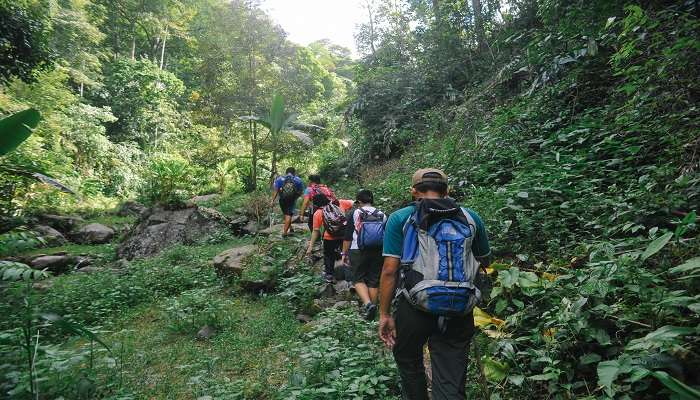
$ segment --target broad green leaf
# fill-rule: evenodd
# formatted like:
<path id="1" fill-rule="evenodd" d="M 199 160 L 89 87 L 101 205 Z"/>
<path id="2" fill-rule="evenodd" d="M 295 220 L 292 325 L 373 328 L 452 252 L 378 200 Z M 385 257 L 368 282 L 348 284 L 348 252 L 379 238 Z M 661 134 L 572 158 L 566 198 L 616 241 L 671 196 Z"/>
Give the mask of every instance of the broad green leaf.
<path id="1" fill-rule="evenodd" d="M 654 347 L 660 343 L 674 339 L 680 336 L 690 335 L 695 333 L 697 329 L 676 326 L 666 325 L 648 334 L 644 337 L 630 341 L 627 347 L 627 350 L 634 350 L 649 349 Z"/>
<path id="2" fill-rule="evenodd" d="M 579 362 L 583 365 L 586 365 L 595 363 L 601 360 L 601 356 L 595 353 L 587 353 L 579 358 Z"/>
<path id="3" fill-rule="evenodd" d="M 700 270 L 700 257 L 696 257 L 686 261 L 682 264 L 670 269 L 669 272 L 674 274 L 692 271 Z"/>
<path id="4" fill-rule="evenodd" d="M 520 272 L 518 279 L 518 285 L 522 288 L 530 288 L 539 286 L 539 280 L 537 276 L 534 272 L 528 271 Z"/>
<path id="5" fill-rule="evenodd" d="M 522 375 L 512 375 L 508 376 L 508 381 L 517 386 L 521 386 L 524 381 L 525 377 Z"/>
<path id="6" fill-rule="evenodd" d="M 669 232 L 651 242 L 646 249 L 642 254 L 641 259 L 645 260 L 652 256 L 661 250 L 669 241 L 673 237 L 673 233 Z"/>
<path id="7" fill-rule="evenodd" d="M 547 373 L 530 376 L 528 378 L 529 380 L 538 381 L 547 381 L 558 378 L 557 377 L 557 375 L 551 372 Z"/>
<path id="8" fill-rule="evenodd" d="M 483 360 L 484 372 L 488 380 L 492 382 L 501 382 L 506 376 L 508 372 L 509 368 L 507 364 L 500 362 L 489 357 L 485 357 Z"/>
<path id="9" fill-rule="evenodd" d="M 36 110 L 31 108 L 26 110 L 18 112 L 0 120 L 0 155 L 5 155 L 16 148 L 30 136 L 33 130 L 38 124 L 41 119 L 40 113 Z"/>
<path id="10" fill-rule="evenodd" d="M 607 388 L 610 388 L 613 382 L 616 378 L 620 370 L 620 366 L 618 360 L 610 360 L 598 363 L 597 370 L 598 380 L 598 384 Z"/>
<path id="11" fill-rule="evenodd" d="M 518 280 L 518 278 L 520 271 L 517 267 L 511 267 L 509 270 L 501 271 L 500 270 L 498 280 L 501 281 L 502 285 L 506 288 L 510 289 L 515 285 Z"/>
<path id="12" fill-rule="evenodd" d="M 678 395 L 681 400 L 700 400 L 700 391 L 697 390 L 687 385 L 663 371 L 655 371 L 651 373 L 655 377 L 665 386 L 674 393 Z"/>
<path id="13" fill-rule="evenodd" d="M 98 343 L 104 347 L 111 354 L 111 348 L 95 334 L 81 324 L 71 321 L 59 315 L 51 313 L 44 313 L 40 316 L 45 320 L 66 331 Z"/>

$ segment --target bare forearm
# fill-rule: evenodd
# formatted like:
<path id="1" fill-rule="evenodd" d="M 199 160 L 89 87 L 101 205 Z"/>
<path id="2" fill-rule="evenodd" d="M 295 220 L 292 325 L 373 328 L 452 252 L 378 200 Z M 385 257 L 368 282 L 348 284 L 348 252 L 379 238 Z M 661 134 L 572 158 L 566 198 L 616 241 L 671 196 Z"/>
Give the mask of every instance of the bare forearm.
<path id="1" fill-rule="evenodd" d="M 308 252 L 311 252 L 315 243 L 318 239 L 320 232 L 317 228 L 316 230 L 313 230 L 310 241 L 309 242 L 308 248 Z"/>
<path id="2" fill-rule="evenodd" d="M 344 254 L 348 254 L 351 243 L 350 241 L 343 241 L 342 251 Z"/>
<path id="3" fill-rule="evenodd" d="M 399 260 L 392 257 L 385 257 L 384 263 L 380 279 L 380 315 L 385 316 L 390 314 L 391 303 L 393 299 L 396 287 L 397 276 L 398 274 Z"/>
<path id="4" fill-rule="evenodd" d="M 309 202 L 308 198 L 304 198 L 300 211 L 300 215 L 302 219 L 304 217 L 305 211 L 307 207 Z"/>

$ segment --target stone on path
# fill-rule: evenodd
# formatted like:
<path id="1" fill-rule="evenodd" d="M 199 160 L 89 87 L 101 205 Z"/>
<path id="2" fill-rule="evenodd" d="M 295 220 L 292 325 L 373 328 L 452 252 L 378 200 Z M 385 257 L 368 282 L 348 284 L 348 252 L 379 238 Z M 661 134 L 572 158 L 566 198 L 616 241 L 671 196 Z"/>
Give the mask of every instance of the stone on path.
<path id="1" fill-rule="evenodd" d="M 111 228 L 99 223 L 91 223 L 82 227 L 75 232 L 71 234 L 72 241 L 82 244 L 102 244 L 107 243 L 115 236 L 115 231 Z"/>
<path id="2" fill-rule="evenodd" d="M 281 234 L 283 228 L 283 224 L 276 224 L 271 227 L 268 227 L 259 231 L 258 234 L 265 235 L 270 235 Z M 310 231 L 306 223 L 292 223 L 291 227 L 293 230 L 294 234 L 309 234 Z"/>
<path id="3" fill-rule="evenodd" d="M 120 206 L 118 212 L 117 210 L 117 215 L 122 217 L 126 216 L 133 215 L 138 217 L 142 215 L 147 211 L 147 207 L 135 201 L 126 201 Z"/>
<path id="4" fill-rule="evenodd" d="M 222 277 L 241 277 L 243 270 L 242 262 L 245 257 L 253 252 L 258 248 L 254 245 L 245 245 L 247 246 L 238 247 L 229 249 L 215 256 L 213 260 L 213 264 L 218 275 Z"/>
<path id="5" fill-rule="evenodd" d="M 297 314 L 296 317 L 296 319 L 300 322 L 304 323 L 308 323 L 312 321 L 312 317 L 306 314 Z"/>
<path id="6" fill-rule="evenodd" d="M 214 336 L 216 332 L 216 330 L 212 327 L 208 325 L 204 325 L 197 333 L 196 335 L 197 339 L 203 340 L 207 340 Z"/>

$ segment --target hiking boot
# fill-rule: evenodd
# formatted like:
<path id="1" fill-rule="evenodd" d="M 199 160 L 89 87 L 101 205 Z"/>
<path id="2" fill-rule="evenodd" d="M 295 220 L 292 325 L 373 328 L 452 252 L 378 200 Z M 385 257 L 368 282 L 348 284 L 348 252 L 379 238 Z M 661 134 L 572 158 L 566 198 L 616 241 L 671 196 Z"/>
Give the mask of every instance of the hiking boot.
<path id="1" fill-rule="evenodd" d="M 364 308 L 364 318 L 368 321 L 372 321 L 376 317 L 377 311 L 377 306 L 371 302 L 366 304 L 363 308 Z"/>

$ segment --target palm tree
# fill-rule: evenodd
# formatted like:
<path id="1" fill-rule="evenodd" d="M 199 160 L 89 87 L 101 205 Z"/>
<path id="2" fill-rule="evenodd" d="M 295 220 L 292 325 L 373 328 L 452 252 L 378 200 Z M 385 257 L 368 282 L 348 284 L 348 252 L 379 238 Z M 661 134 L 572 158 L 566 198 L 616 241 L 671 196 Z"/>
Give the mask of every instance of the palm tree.
<path id="1" fill-rule="evenodd" d="M 278 154 L 280 149 L 280 144 L 284 138 L 293 138 L 300 141 L 308 146 L 314 145 L 311 137 L 300 129 L 310 130 L 324 128 L 314 125 L 295 122 L 298 114 L 294 113 L 287 114 L 285 111 L 285 101 L 283 96 L 277 94 L 274 97 L 268 114 L 264 117 L 250 116 L 243 116 L 238 119 L 245 121 L 251 121 L 253 125 L 251 129 L 255 130 L 255 124 L 259 123 L 269 130 L 269 140 L 271 148 L 271 156 L 270 179 L 273 180 L 277 173 Z M 256 167 L 258 156 L 258 145 L 255 134 L 251 136 L 252 154 L 252 176 L 256 177 Z"/>

